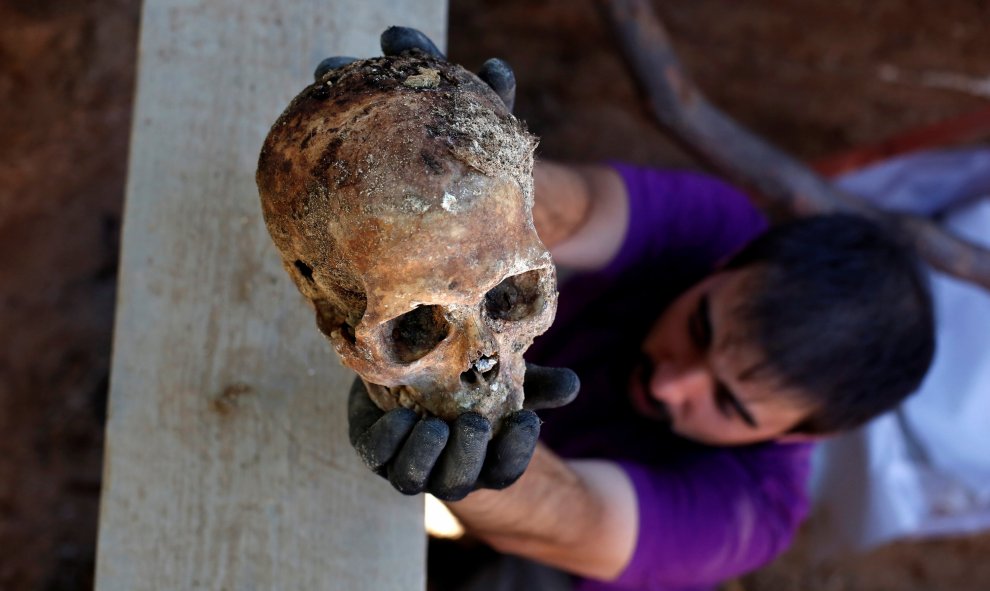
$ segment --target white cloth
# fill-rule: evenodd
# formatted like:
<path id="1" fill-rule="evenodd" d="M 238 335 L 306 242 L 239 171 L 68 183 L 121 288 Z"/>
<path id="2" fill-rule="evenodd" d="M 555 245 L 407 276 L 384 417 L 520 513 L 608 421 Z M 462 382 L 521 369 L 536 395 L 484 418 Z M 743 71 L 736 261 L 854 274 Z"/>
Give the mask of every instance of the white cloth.
<path id="1" fill-rule="evenodd" d="M 990 292 L 933 271 L 931 275 L 937 322 L 937 350 L 934 362 L 919 391 L 895 411 L 874 420 L 865 427 L 821 444 L 816 455 L 813 481 L 812 544 L 823 556 L 846 550 L 861 550 L 892 539 L 969 532 L 990 528 Z M 838 185 L 883 207 L 940 218 L 944 228 L 973 242 L 990 246 L 990 149 L 977 149 L 921 153 L 893 160 L 843 177 Z"/>

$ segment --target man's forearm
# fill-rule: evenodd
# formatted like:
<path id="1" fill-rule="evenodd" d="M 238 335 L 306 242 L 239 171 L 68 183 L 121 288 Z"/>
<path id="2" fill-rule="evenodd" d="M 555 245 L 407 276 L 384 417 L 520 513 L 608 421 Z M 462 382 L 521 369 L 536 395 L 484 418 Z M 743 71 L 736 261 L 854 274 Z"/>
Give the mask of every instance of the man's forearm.
<path id="1" fill-rule="evenodd" d="M 570 524 L 558 522 L 556 510 L 541 507 L 544 503 L 568 500 L 573 504 L 587 502 L 583 485 L 575 472 L 567 467 L 562 460 L 543 446 L 538 445 L 529 467 L 517 483 L 504 490 L 478 490 L 462 501 L 447 503 L 451 510 L 462 522 L 468 531 L 496 547 L 502 546 L 506 543 L 549 542 L 567 538 Z"/>
<path id="2" fill-rule="evenodd" d="M 575 462 L 569 465 L 539 443 L 530 465 L 518 482 L 502 491 L 478 490 L 461 501 L 447 504 L 469 532 L 502 552 L 526 557 L 576 574 L 603 579 L 612 578 L 620 572 L 631 556 L 636 536 L 636 504 L 631 485 L 619 467 L 608 462 Z"/>

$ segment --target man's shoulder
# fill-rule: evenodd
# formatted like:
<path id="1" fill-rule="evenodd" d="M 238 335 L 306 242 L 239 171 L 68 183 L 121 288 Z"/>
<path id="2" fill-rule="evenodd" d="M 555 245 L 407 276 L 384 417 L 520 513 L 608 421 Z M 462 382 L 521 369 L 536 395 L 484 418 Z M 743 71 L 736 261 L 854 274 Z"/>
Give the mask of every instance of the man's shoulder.
<path id="1" fill-rule="evenodd" d="M 628 202 L 629 222 L 622 245 L 605 270 L 616 276 L 621 270 L 660 264 L 711 270 L 722 260 L 736 251 L 766 228 L 766 220 L 744 193 L 721 179 L 693 171 L 664 170 L 613 163 L 625 187 Z"/>
<path id="2" fill-rule="evenodd" d="M 810 477 L 813 444 L 766 442 L 747 446 L 715 447 L 686 442 L 680 445 L 670 445 L 671 455 L 640 459 L 629 471 L 640 473 L 636 478 L 668 483 L 680 483 L 698 489 L 747 489 L 759 495 L 769 495 L 769 502 L 791 507 L 797 516 L 804 513 L 807 503 L 807 484 Z"/>
<path id="3" fill-rule="evenodd" d="M 709 585 L 751 570 L 770 561 L 788 546 L 797 527 L 807 514 L 808 498 L 806 490 L 810 445 L 769 443 L 743 447 L 697 448 L 674 464 L 620 462 L 633 486 L 638 508 L 639 532 L 633 558 L 617 581 L 626 588 L 651 588 L 658 585 L 690 587 Z"/>
<path id="4" fill-rule="evenodd" d="M 786 443 L 770 441 L 751 445 L 726 447 L 711 447 L 712 453 L 723 455 L 738 463 L 752 476 L 767 474 L 791 475 L 796 479 L 803 481 L 809 474 L 810 469 L 811 455 L 814 447 L 814 443 Z"/>

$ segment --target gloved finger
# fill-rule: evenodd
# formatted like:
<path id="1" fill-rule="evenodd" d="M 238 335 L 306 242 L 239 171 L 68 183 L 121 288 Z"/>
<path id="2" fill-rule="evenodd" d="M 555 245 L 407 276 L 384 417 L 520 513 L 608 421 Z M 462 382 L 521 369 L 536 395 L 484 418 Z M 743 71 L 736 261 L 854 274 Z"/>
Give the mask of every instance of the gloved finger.
<path id="1" fill-rule="evenodd" d="M 450 440 L 429 481 L 429 492 L 441 500 L 460 500 L 472 491 L 482 469 L 491 432 L 491 425 L 488 420 L 476 413 L 465 413 L 456 418 L 451 427 Z"/>
<path id="2" fill-rule="evenodd" d="M 322 60 L 314 71 L 314 78 L 316 82 L 320 81 L 323 77 L 325 75 L 331 71 L 358 60 L 354 57 L 344 56 L 333 56 Z"/>
<path id="3" fill-rule="evenodd" d="M 391 26 L 382 33 L 380 40 L 382 52 L 385 56 L 397 55 L 407 50 L 418 49 L 436 58 L 445 59 L 444 55 L 428 37 L 418 30 L 411 27 Z"/>
<path id="4" fill-rule="evenodd" d="M 352 444 L 365 464 L 371 469 L 377 472 L 394 457 L 419 421 L 418 415 L 410 409 L 398 408 L 386 413 L 366 430 L 352 440 Z"/>
<path id="5" fill-rule="evenodd" d="M 527 363 L 524 381 L 524 408 L 534 410 L 559 407 L 567 404 L 574 400 L 580 389 L 580 381 L 576 373 L 566 368 L 553 368 Z"/>
<path id="6" fill-rule="evenodd" d="M 388 467 L 388 479 L 396 489 L 405 494 L 418 494 L 424 490 L 436 462 L 448 441 L 449 427 L 442 419 L 431 417 L 419 421 L 415 426 L 393 462 Z"/>
<path id="7" fill-rule="evenodd" d="M 513 70 L 508 63 L 498 58 L 491 58 L 484 63 L 478 73 L 478 76 L 496 92 L 510 112 L 513 110 L 516 91 L 516 82 Z"/>
<path id="8" fill-rule="evenodd" d="M 352 446 L 356 444 L 357 438 L 364 434 L 367 430 L 385 414 L 371 399 L 364 384 L 360 378 L 355 378 L 349 391 L 348 404 L 348 418 L 349 436 Z"/>
<path id="9" fill-rule="evenodd" d="M 510 415 L 503 420 L 502 427 L 489 446 L 486 459 L 479 480 L 479 485 L 486 488 L 501 489 L 511 485 L 522 475 L 532 458 L 540 431 L 540 420 L 534 412 L 527 410 L 521 410 Z"/>

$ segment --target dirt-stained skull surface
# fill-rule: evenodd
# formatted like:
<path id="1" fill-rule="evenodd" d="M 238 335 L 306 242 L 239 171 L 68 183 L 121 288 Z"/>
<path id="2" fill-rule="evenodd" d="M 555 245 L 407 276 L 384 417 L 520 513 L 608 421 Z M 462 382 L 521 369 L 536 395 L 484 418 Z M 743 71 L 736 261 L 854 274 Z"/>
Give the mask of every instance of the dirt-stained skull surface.
<path id="1" fill-rule="evenodd" d="M 459 66 L 415 52 L 359 61 L 328 72 L 296 97 L 274 125 L 263 146 L 256 174 L 265 220 L 288 273 L 315 308 L 319 329 L 329 338 L 345 365 L 359 373 L 376 403 L 384 410 L 402 406 L 450 420 L 467 410 L 481 414 L 497 425 L 505 414 L 523 407 L 524 350 L 551 324 L 556 308 L 555 272 L 549 253 L 537 236 L 532 220 L 534 139 L 507 110 L 497 95 L 474 75 Z"/>

